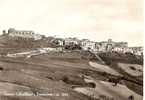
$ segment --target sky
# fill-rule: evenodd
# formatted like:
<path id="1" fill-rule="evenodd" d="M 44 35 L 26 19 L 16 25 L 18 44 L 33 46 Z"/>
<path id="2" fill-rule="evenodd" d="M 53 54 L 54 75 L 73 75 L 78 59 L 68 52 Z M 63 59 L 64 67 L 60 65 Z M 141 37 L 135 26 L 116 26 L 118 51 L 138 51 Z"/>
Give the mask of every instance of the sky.
<path id="1" fill-rule="evenodd" d="M 14 28 L 20 30 L 32 30 L 37 33 L 46 35 L 46 36 L 67 37 L 77 37 L 81 39 L 86 38 L 84 39 L 89 39 L 95 41 L 104 41 L 110 38 L 114 41 L 127 41 L 129 44 L 129 46 L 143 46 L 144 40 L 143 42 L 144 33 L 143 24 L 144 26 L 143 19 L 143 0 L 0 0 L 0 31 L 5 30 L 3 29 L 7 30 L 10 28 Z"/>

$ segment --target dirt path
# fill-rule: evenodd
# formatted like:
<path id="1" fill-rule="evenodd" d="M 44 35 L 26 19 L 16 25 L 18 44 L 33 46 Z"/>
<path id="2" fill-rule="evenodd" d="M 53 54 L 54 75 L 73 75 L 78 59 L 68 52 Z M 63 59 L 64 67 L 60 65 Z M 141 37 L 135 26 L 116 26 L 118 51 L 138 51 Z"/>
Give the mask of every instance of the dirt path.
<path id="1" fill-rule="evenodd" d="M 90 66 L 91 66 L 95 68 L 100 71 L 109 73 L 110 74 L 118 76 L 121 76 L 121 74 L 107 66 L 107 65 L 98 64 L 97 62 L 89 62 Z"/>

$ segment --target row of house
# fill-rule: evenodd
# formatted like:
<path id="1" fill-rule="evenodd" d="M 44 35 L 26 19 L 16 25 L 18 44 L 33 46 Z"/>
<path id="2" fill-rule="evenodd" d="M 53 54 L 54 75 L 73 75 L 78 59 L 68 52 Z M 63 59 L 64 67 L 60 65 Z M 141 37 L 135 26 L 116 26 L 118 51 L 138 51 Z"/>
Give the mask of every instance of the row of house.
<path id="1" fill-rule="evenodd" d="M 131 53 L 132 53 L 136 55 L 143 55 L 143 47 L 134 47 L 122 48 L 116 47 L 111 50 L 113 51 L 123 53 L 128 53 L 126 52 Z M 133 49 L 136 48 L 138 49 Z"/>
<path id="2" fill-rule="evenodd" d="M 112 48 L 116 47 L 120 47 L 124 48 L 128 47 L 128 43 L 126 42 L 114 42 L 110 39 L 108 39 L 108 41 L 97 42 L 91 41 L 88 39 L 84 39 L 80 40 L 76 38 L 71 38 L 61 39 L 57 39 L 56 37 L 56 41 L 57 41 L 59 45 L 64 46 L 62 45 L 67 45 L 76 44 L 81 46 L 83 48 L 81 49 L 88 50 L 94 50 L 103 51 L 107 51 L 112 50 Z"/>
<path id="3" fill-rule="evenodd" d="M 57 41 L 58 44 L 62 46 L 76 44 L 76 45 L 80 45 L 83 50 L 90 50 L 96 52 L 104 52 L 108 51 L 111 52 L 115 51 L 113 52 L 128 53 L 126 52 L 131 53 L 133 53 L 137 55 L 142 55 L 143 53 L 143 47 L 128 47 L 128 43 L 126 42 L 115 42 L 111 40 L 113 39 L 108 39 L 108 41 L 97 42 L 91 41 L 88 39 L 84 39 L 80 40 L 76 38 L 72 38 L 60 39 L 56 38 L 55 41 Z"/>

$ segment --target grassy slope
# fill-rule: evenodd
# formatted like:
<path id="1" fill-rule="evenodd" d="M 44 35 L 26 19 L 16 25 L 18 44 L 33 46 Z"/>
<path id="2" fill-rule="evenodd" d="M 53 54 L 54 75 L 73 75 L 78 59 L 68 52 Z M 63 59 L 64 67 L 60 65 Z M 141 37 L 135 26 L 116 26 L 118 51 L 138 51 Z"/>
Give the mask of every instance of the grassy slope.
<path id="1" fill-rule="evenodd" d="M 30 91 L 35 93 L 36 92 L 47 91 L 45 92 L 63 93 L 61 92 L 68 93 L 69 97 L 55 97 L 57 96 L 51 97 L 46 97 L 43 99 L 45 100 L 45 98 L 51 98 L 55 100 L 69 100 L 67 99 L 74 100 L 90 100 L 90 97 L 85 96 L 72 90 L 71 86 L 74 85 L 84 86 L 88 86 L 88 84 L 82 79 L 81 74 L 85 74 L 90 75 L 99 79 L 106 79 L 106 77 L 101 75 L 101 73 L 96 73 L 94 68 L 90 67 L 87 63 L 88 63 L 88 60 L 82 60 L 80 54 L 75 52 L 73 53 L 66 53 L 64 54 L 60 53 L 41 55 L 30 58 L 31 59 L 19 58 L 12 59 L 10 58 L 0 58 L 0 67 L 4 69 L 0 73 L 0 81 L 27 87 L 30 88 Z M 69 79 L 65 82 L 64 80 L 65 78 Z M 12 87 L 12 91 L 14 91 L 13 88 L 13 84 Z"/>
<path id="2" fill-rule="evenodd" d="M 88 52 L 73 52 L 69 53 L 55 53 L 36 56 L 29 59 L 21 58 L 12 59 L 10 58 L 0 58 L 0 67 L 4 69 L 0 73 L 0 81 L 5 83 L 12 83 L 11 88 L 13 92 L 14 90 L 14 85 L 26 86 L 26 87 L 30 88 L 30 91 L 35 93 L 36 92 L 42 91 L 53 92 L 65 92 L 69 94 L 69 96 L 67 97 L 45 97 L 38 97 L 39 99 L 38 100 L 44 100 L 48 98 L 50 98 L 53 100 L 69 100 L 67 99 L 74 100 L 90 100 L 91 98 L 78 93 L 73 91 L 71 87 L 73 85 L 87 86 L 87 85 L 84 81 L 81 76 L 82 74 L 85 75 L 93 77 L 94 79 L 101 80 L 105 80 L 109 77 L 117 77 L 115 76 L 111 76 L 110 74 L 97 71 L 95 68 L 89 66 L 88 63 L 89 60 L 96 60 L 93 55 Z M 6 52 L 8 51 L 17 52 L 31 49 L 24 43 L 24 45 L 20 45 L 23 44 L 16 41 L 14 42 L 6 41 L 5 37 L 0 37 L 0 41 L 1 47 L 0 52 Z M 105 57 L 102 59 L 108 63 L 106 59 L 110 59 L 109 63 L 116 60 L 117 61 L 125 62 L 126 63 L 128 58 L 123 59 L 119 57 L 122 55 L 118 55 L 116 56 L 120 58 L 116 58 L 113 56 Z M 20 99 L 24 100 L 35 99 L 37 100 L 35 97 L 27 97 L 27 99 L 23 97 L 4 97 L 2 96 L 0 97 L 5 99 L 3 100 L 15 100 L 20 98 Z M 129 88 L 140 94 L 142 94 L 142 86 L 139 85 L 138 90 L 134 88 L 130 87 L 133 82 L 129 83 L 130 81 L 125 82 Z M 131 59 L 133 60 L 129 60 L 129 62 L 136 62 L 137 60 L 137 63 L 142 64 L 142 60 L 138 60 Z M 35 47 L 39 47 L 43 43 L 41 40 L 41 44 L 39 41 Z M 47 88 L 48 88 L 54 91 L 48 91 Z M 120 70 L 116 69 L 118 72 L 122 72 Z M 132 58 L 131 54 L 130 56 L 129 54 L 129 58 Z M 132 81 L 132 76 L 131 78 L 129 77 Z M 126 56 L 124 55 L 124 57 L 128 57 Z M 141 76 L 140 79 L 142 79 Z M 115 67 L 110 67 L 113 68 Z"/>
<path id="3" fill-rule="evenodd" d="M 58 92 L 64 92 L 69 94 L 69 97 L 61 97 L 62 100 L 68 99 L 73 100 L 90 100 L 90 97 L 85 96 L 76 92 L 72 90 L 71 86 L 77 85 L 78 86 L 88 86 L 87 82 L 86 84 L 85 82 L 81 76 L 81 75 L 85 75 L 90 76 L 95 79 L 97 80 L 101 80 L 105 81 L 108 77 L 115 77 L 117 76 L 112 76 L 108 73 L 100 72 L 94 68 L 89 66 L 88 62 L 90 61 L 82 58 L 82 53 L 76 52 L 72 52 L 70 53 L 52 53 L 43 55 L 35 56 L 29 59 L 21 58 L 17 58 L 13 59 L 9 58 L 0 58 L 0 65 L 3 69 L 5 69 L 0 72 L 0 81 L 3 82 L 7 82 L 9 83 L 27 87 L 31 89 L 29 90 L 34 93 L 44 91 L 57 93 Z M 52 99 L 60 100 L 60 97 L 57 98 L 56 95 L 55 97 L 51 97 Z M 42 98 L 42 100 L 46 98 L 51 98 L 49 97 Z M 129 83 L 127 85 L 131 86 L 129 84 Z M 12 90 L 13 92 L 13 87 Z"/>
<path id="4" fill-rule="evenodd" d="M 112 68 L 114 69 L 120 73 L 124 75 L 124 77 L 123 77 L 125 81 L 124 81 L 128 87 L 129 88 L 137 93 L 141 95 L 143 95 L 143 77 L 141 76 L 136 77 L 131 75 L 127 73 L 122 69 L 118 66 L 118 63 L 123 63 L 132 64 L 136 64 L 143 65 L 143 58 L 141 57 L 130 54 L 126 54 L 112 53 L 102 53 L 104 54 L 100 54 L 100 56 L 106 63 L 108 65 Z"/>

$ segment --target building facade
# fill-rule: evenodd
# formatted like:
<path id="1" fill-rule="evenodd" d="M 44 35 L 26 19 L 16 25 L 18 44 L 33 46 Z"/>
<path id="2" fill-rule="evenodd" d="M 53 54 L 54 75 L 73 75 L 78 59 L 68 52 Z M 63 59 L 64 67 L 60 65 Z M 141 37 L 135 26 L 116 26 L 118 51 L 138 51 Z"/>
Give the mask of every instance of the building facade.
<path id="1" fill-rule="evenodd" d="M 38 34 L 36 34 L 32 31 L 18 30 L 13 29 L 15 28 L 10 28 L 8 31 L 7 35 L 11 37 L 19 38 L 30 39 L 38 40 L 42 39 L 42 35 Z M 5 32 L 5 34 L 6 34 L 6 33 Z"/>
<path id="2" fill-rule="evenodd" d="M 65 45 L 76 45 L 74 44 L 78 45 L 79 44 L 79 40 L 76 38 L 66 38 L 64 42 Z"/>
<path id="3" fill-rule="evenodd" d="M 96 43 L 87 39 L 82 39 L 84 40 L 81 40 L 80 44 L 83 50 L 95 50 L 96 48 Z"/>

